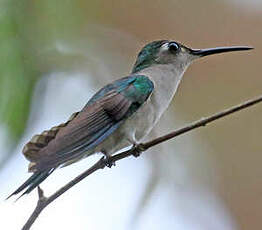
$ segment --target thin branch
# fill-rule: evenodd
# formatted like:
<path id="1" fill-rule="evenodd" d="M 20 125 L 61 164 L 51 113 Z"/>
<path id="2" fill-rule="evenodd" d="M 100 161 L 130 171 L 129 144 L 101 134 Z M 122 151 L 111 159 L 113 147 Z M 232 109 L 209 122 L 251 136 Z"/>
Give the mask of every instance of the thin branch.
<path id="1" fill-rule="evenodd" d="M 254 105 L 262 101 L 262 94 L 258 97 L 250 100 L 243 103 L 220 112 L 187 125 L 184 127 L 176 130 L 166 135 L 159 137 L 148 142 L 139 144 L 135 146 L 129 150 L 121 152 L 121 153 L 105 158 L 103 157 L 96 163 L 91 167 L 62 187 L 58 190 L 52 195 L 48 197 L 45 197 L 42 189 L 38 186 L 38 191 L 39 199 L 36 207 L 26 223 L 22 229 L 23 230 L 29 230 L 32 225 L 35 221 L 39 215 L 45 208 L 47 206 L 56 199 L 72 187 L 85 178 L 100 169 L 102 169 L 108 166 L 114 165 L 115 162 L 130 156 L 132 155 L 137 156 L 141 153 L 154 146 L 190 131 L 199 127 L 204 126 L 216 120 L 246 108 Z"/>

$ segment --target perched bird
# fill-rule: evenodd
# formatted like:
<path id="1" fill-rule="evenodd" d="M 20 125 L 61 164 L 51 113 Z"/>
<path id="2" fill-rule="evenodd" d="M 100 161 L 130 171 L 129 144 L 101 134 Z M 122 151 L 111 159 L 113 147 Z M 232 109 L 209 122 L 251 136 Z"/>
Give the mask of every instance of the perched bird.
<path id="1" fill-rule="evenodd" d="M 221 47 L 206 49 L 191 49 L 175 41 L 162 40 L 158 41 L 154 41 L 146 45 L 140 52 L 130 75 L 115 81 L 107 85 L 98 91 L 88 102 L 81 111 L 73 114 L 67 122 L 59 125 L 41 133 L 40 135 L 36 135 L 23 147 L 23 153 L 30 162 L 29 167 L 29 172 L 34 172 L 30 178 L 8 197 L 12 196 L 24 191 L 22 195 L 29 193 L 50 175 L 56 168 L 68 165 L 97 152 L 101 152 L 108 156 L 125 147 L 138 144 L 153 128 L 169 105 L 176 91 L 184 73 L 188 66 L 195 60 L 204 56 L 226 52 L 248 50 L 253 48 L 245 46 Z"/>

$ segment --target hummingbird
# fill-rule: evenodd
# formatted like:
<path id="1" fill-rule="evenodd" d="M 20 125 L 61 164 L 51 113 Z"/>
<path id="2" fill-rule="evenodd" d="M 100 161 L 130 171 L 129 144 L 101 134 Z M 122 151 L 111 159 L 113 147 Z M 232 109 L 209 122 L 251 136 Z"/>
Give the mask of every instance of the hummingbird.
<path id="1" fill-rule="evenodd" d="M 106 85 L 97 92 L 87 103 L 82 110 L 73 114 L 68 121 L 34 136 L 24 147 L 22 151 L 24 155 L 30 162 L 28 171 L 34 173 L 20 187 L 11 194 L 8 198 L 19 193 L 23 192 L 21 196 L 29 193 L 38 186 L 57 168 L 67 166 L 95 153 L 103 153 L 106 157 L 110 156 L 122 148 L 140 143 L 149 133 L 156 124 L 169 105 L 178 88 L 184 73 L 189 65 L 195 60 L 210 55 L 228 52 L 249 50 L 253 47 L 245 46 L 240 46 L 220 47 L 204 49 L 193 49 L 175 41 L 163 40 L 158 40 L 145 45 L 139 53 L 130 75 L 126 76 Z"/>

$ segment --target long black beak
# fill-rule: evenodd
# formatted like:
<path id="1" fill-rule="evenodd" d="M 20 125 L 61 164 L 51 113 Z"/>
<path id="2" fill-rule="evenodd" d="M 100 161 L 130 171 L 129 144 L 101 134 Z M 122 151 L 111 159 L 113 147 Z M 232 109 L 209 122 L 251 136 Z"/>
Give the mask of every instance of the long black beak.
<path id="1" fill-rule="evenodd" d="M 200 49 L 191 49 L 191 54 L 201 57 L 209 55 L 217 54 L 227 52 L 237 51 L 241 51 L 253 49 L 253 47 L 245 46 L 232 46 L 230 47 L 218 47 L 214 48 Z"/>

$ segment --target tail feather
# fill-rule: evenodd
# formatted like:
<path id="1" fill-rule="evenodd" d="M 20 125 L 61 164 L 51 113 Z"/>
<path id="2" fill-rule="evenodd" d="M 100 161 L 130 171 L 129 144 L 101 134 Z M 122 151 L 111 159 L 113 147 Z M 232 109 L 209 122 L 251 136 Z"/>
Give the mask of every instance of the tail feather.
<path id="1" fill-rule="evenodd" d="M 25 189 L 26 189 L 25 191 L 17 200 L 24 195 L 29 193 L 35 188 L 51 174 L 54 170 L 55 169 L 51 169 L 51 170 L 41 172 L 37 172 L 35 173 L 29 178 L 17 189 L 10 195 L 5 199 L 8 199 L 14 195 L 16 195 L 21 192 Z"/>

